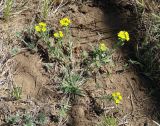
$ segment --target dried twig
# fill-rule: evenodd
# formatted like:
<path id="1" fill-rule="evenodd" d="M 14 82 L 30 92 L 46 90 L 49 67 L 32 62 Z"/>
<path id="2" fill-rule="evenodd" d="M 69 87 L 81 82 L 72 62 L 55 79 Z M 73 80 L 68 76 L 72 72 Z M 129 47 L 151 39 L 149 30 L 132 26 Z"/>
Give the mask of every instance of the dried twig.
<path id="1" fill-rule="evenodd" d="M 62 6 L 63 0 L 61 0 L 60 4 L 59 5 L 55 10 L 53 13 L 54 15 L 58 10 L 59 8 L 63 6 L 63 4 Z"/>
<path id="2" fill-rule="evenodd" d="M 133 86 L 132 88 L 132 83 L 130 82 L 128 78 L 126 78 L 126 79 L 132 90 L 132 92 L 134 96 L 136 101 L 139 101 L 136 96 L 135 93 Z"/>
<path id="3" fill-rule="evenodd" d="M 2 0 L 0 3 L 0 14 L 4 8 L 3 6 L 4 0 Z"/>
<path id="4" fill-rule="evenodd" d="M 130 97 L 132 109 L 131 115 L 133 115 L 134 111 L 134 106 L 133 97 L 131 93 Z"/>
<path id="5" fill-rule="evenodd" d="M 158 126 L 160 126 L 160 124 L 153 120 L 152 119 L 153 123 L 154 123 Z"/>

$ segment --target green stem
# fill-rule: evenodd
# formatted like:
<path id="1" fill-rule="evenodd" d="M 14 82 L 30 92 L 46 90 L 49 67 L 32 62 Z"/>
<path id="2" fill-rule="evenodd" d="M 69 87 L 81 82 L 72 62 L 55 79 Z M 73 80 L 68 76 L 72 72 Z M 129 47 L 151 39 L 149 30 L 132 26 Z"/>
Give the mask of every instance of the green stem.
<path id="1" fill-rule="evenodd" d="M 73 48 L 72 50 L 73 46 L 73 43 L 71 39 L 71 33 L 69 29 L 69 27 L 67 27 L 65 28 L 68 41 L 69 47 L 69 49 L 70 53 L 69 51 L 70 55 L 70 59 L 71 63 L 72 63 L 73 55 Z M 73 65 L 74 64 L 72 64 L 72 65 Z"/>

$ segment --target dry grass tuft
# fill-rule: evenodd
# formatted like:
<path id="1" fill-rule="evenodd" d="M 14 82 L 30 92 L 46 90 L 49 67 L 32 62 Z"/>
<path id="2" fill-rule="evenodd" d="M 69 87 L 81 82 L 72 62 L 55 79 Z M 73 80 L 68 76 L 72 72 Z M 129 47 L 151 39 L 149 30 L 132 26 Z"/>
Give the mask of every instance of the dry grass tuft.
<path id="1" fill-rule="evenodd" d="M 139 62 L 143 64 L 142 69 L 143 73 L 148 77 L 154 81 L 160 86 L 160 59 L 160 37 L 160 16 L 158 12 L 159 12 L 159 4 L 155 2 L 157 1 L 152 1 L 150 4 L 148 0 L 144 1 L 143 2 L 143 3 L 138 2 L 137 4 L 140 5 L 141 10 L 140 14 L 142 14 L 142 16 L 140 20 L 141 23 L 140 24 L 145 30 L 139 32 L 144 32 L 143 33 L 144 34 L 143 41 L 139 41 L 137 45 L 137 57 L 139 61 Z"/>

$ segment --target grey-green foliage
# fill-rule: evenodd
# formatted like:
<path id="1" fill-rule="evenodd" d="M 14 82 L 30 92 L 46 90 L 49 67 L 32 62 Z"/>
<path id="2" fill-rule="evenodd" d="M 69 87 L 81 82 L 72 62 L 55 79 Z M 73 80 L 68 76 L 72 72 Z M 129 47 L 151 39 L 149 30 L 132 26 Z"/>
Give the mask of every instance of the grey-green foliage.
<path id="1" fill-rule="evenodd" d="M 104 118 L 100 124 L 97 126 L 118 126 L 118 123 L 116 118 L 112 117 L 104 117 Z"/>
<path id="2" fill-rule="evenodd" d="M 111 63 L 112 61 L 112 53 L 108 48 L 105 52 L 101 51 L 98 47 L 93 51 L 93 61 L 91 65 L 97 66 L 98 67 L 102 67 L 100 66 L 104 65 L 108 63 Z"/>
<path id="3" fill-rule="evenodd" d="M 13 47 L 10 52 L 12 56 L 13 56 L 17 55 L 20 51 L 20 48 L 16 47 Z"/>
<path id="4" fill-rule="evenodd" d="M 10 115 L 6 120 L 6 121 L 8 125 L 12 125 L 18 123 L 20 120 L 20 115 L 18 114 L 14 115 Z"/>
<path id="5" fill-rule="evenodd" d="M 59 117 L 58 122 L 59 122 L 58 126 L 61 126 L 64 119 L 65 120 L 66 120 L 68 112 L 70 108 L 69 102 L 70 98 L 66 98 L 66 96 L 62 101 L 60 105 L 59 113 Z"/>
<path id="6" fill-rule="evenodd" d="M 19 33 L 21 32 L 17 32 L 16 35 L 17 38 L 20 39 L 23 44 L 27 47 L 32 50 L 32 49 L 36 49 L 36 46 L 34 41 L 30 42 L 25 41 L 24 38 L 25 37 L 22 33 L 24 32 Z M 31 38 L 33 38 L 31 36 L 33 33 L 33 28 L 31 27 L 26 30 L 28 31 L 24 31 L 28 33 Z"/>
<path id="7" fill-rule="evenodd" d="M 36 126 L 36 124 L 32 122 L 27 122 L 29 123 L 24 124 L 24 126 Z"/>
<path id="8" fill-rule="evenodd" d="M 39 113 L 37 114 L 39 115 L 31 116 L 33 115 L 26 113 L 28 114 L 13 114 L 7 117 L 6 122 L 8 125 L 16 125 L 20 126 L 18 125 L 25 126 L 34 126 L 38 125 L 39 126 L 43 126 L 47 124 L 47 118 L 45 114 L 41 112 Z"/>
<path id="9" fill-rule="evenodd" d="M 25 122 L 24 126 L 36 126 L 36 124 L 34 122 L 34 118 L 29 114 L 25 114 L 24 117 L 24 124 Z"/>
<path id="10" fill-rule="evenodd" d="M 37 117 L 37 119 L 36 123 L 40 125 L 42 125 L 46 124 L 47 120 L 47 119 L 46 115 L 42 112 L 40 112 Z"/>
<path id="11" fill-rule="evenodd" d="M 67 115 L 67 113 L 70 107 L 68 104 L 69 103 L 65 103 L 61 105 L 61 108 L 59 112 L 60 117 L 64 117 L 63 118 Z"/>
<path id="12" fill-rule="evenodd" d="M 83 83 L 83 81 L 81 77 L 81 75 L 74 73 L 70 72 L 66 72 L 68 73 L 65 73 L 65 75 L 62 81 L 62 83 L 61 88 L 63 92 L 67 94 L 82 95 L 80 87 Z"/>

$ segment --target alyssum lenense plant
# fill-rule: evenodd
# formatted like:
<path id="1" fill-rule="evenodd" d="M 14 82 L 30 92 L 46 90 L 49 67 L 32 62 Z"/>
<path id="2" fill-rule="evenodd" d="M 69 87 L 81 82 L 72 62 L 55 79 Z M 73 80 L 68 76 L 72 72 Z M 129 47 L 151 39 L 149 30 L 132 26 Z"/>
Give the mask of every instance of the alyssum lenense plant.
<path id="1" fill-rule="evenodd" d="M 64 54 L 62 48 L 68 49 L 67 50 L 70 56 L 70 60 L 72 60 L 73 56 L 72 58 L 72 50 L 73 46 L 72 42 L 70 38 L 71 36 L 69 28 L 71 23 L 70 19 L 68 18 L 64 18 L 62 19 L 61 19 L 59 23 L 63 30 L 61 31 L 56 32 L 53 34 L 55 39 L 56 39 L 56 42 L 55 47 L 52 48 L 53 54 L 55 54 L 58 58 L 62 60 L 62 59 L 65 60 L 66 58 L 66 56 L 63 56 L 67 54 Z M 65 38 L 63 37 L 66 37 L 65 40 L 68 40 L 68 43 L 64 43 L 63 39 Z M 66 48 L 69 46 L 69 49 Z M 68 45 L 63 45 L 66 44 Z"/>
<path id="2" fill-rule="evenodd" d="M 64 44 L 63 39 L 65 35 L 68 36 L 72 36 L 67 34 L 71 32 L 67 32 L 70 30 L 68 30 L 71 22 L 69 18 L 65 18 L 61 19 L 59 23 L 61 24 L 59 25 L 63 28 L 62 32 L 61 30 L 54 33 L 53 35 L 55 39 L 55 41 L 54 45 L 51 45 L 49 38 L 49 30 L 47 28 L 47 24 L 43 22 L 37 23 L 39 24 L 35 25 L 35 28 L 34 26 L 37 35 L 44 40 L 45 43 L 47 44 L 50 56 L 57 59 L 61 61 L 64 61 L 66 59 L 65 56 L 64 51 L 63 49 L 68 47 L 69 45 L 69 49 L 67 49 L 67 50 L 71 56 L 70 56 L 72 60 L 72 43 L 69 38 L 71 37 L 68 37 L 67 40 L 69 40 L 69 41 L 65 47 L 64 48 Z"/>
<path id="3" fill-rule="evenodd" d="M 37 24 L 37 26 L 36 24 L 34 28 L 36 32 L 36 33 L 39 37 L 43 39 L 43 41 L 48 45 L 46 46 L 50 46 L 49 37 L 49 30 L 47 28 L 47 24 L 45 22 L 41 22 Z"/>
<path id="4" fill-rule="evenodd" d="M 64 58 L 63 49 L 62 49 L 64 44 L 63 43 L 63 39 L 64 35 L 62 31 L 57 31 L 59 32 L 55 32 L 53 35 L 56 41 L 55 42 L 54 47 L 50 47 L 49 50 L 49 52 L 52 54 L 50 55 L 54 55 L 51 57 L 54 57 L 60 60 L 64 61 Z"/>
<path id="5" fill-rule="evenodd" d="M 126 41 L 127 43 L 130 39 L 129 33 L 126 31 L 121 31 L 117 34 L 118 38 L 118 42 L 115 44 L 114 49 L 115 49 L 124 45 Z"/>
<path id="6" fill-rule="evenodd" d="M 49 38 L 49 28 L 48 30 L 47 25 L 45 22 L 41 22 L 34 26 L 37 35 L 44 41 L 48 48 L 49 56 L 58 60 L 63 61 L 63 56 L 64 58 L 63 54 L 62 47 L 61 45 L 63 37 L 63 33 L 60 31 L 56 33 L 53 34 L 56 36 L 54 36 L 56 40 L 56 42 L 54 46 L 51 45 Z"/>
<path id="7" fill-rule="evenodd" d="M 100 42 L 99 47 L 96 47 L 94 51 L 93 52 L 93 63 L 90 65 L 94 65 L 98 67 L 98 68 L 102 66 L 103 64 L 110 63 L 112 60 L 112 55 L 115 50 L 120 47 L 124 45 L 126 41 L 127 43 L 130 39 L 129 33 L 126 31 L 120 31 L 117 36 L 118 36 L 118 41 L 114 46 L 112 50 L 111 50 L 106 46 L 104 42 Z"/>
<path id="8" fill-rule="evenodd" d="M 116 104 L 118 105 L 121 101 L 122 100 L 122 96 L 120 92 L 116 92 L 112 93 L 112 99 L 115 103 Z"/>
<path id="9" fill-rule="evenodd" d="M 72 52 L 73 47 L 73 43 L 71 39 L 71 34 L 70 30 L 71 20 L 67 17 L 63 18 L 62 18 L 59 23 L 61 24 L 59 25 L 63 28 L 67 38 L 66 38 L 68 41 L 68 43 L 67 43 L 69 47 L 68 52 L 69 50 L 70 60 L 72 63 L 73 55 L 73 50 Z"/>
<path id="10" fill-rule="evenodd" d="M 111 57 L 112 55 L 112 53 L 109 49 L 105 44 L 104 42 L 100 42 L 99 46 L 95 48 L 95 50 L 93 52 L 93 61 L 91 65 L 92 67 L 92 65 L 98 67 L 98 68 L 105 64 L 106 64 L 112 61 Z"/>
<path id="11" fill-rule="evenodd" d="M 11 13 L 14 0 L 5 0 L 5 3 L 3 13 L 4 19 L 7 21 L 8 20 Z"/>

